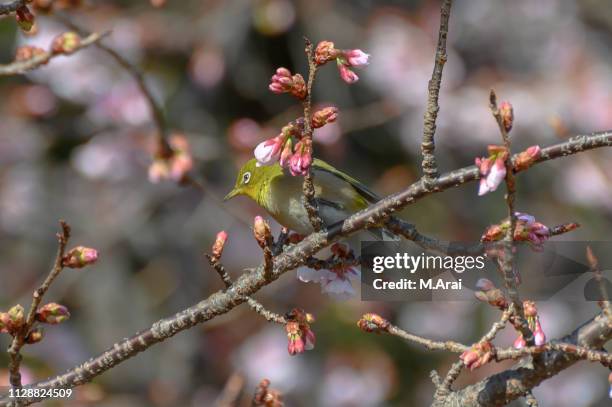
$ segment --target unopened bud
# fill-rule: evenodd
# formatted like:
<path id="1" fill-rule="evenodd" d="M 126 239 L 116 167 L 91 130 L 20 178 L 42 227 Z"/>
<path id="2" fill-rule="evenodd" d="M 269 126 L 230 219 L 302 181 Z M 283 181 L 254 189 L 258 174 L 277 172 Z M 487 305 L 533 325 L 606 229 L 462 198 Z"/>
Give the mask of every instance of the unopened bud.
<path id="1" fill-rule="evenodd" d="M 379 332 L 387 330 L 389 326 L 389 322 L 377 314 L 372 313 L 368 313 L 363 315 L 361 319 L 357 322 L 357 326 L 362 330 L 366 332 Z"/>
<path id="2" fill-rule="evenodd" d="M 69 251 L 63 258 L 63 266 L 70 268 L 82 268 L 89 265 L 94 264 L 98 259 L 98 251 L 92 248 L 81 246 L 77 246 Z"/>
<path id="3" fill-rule="evenodd" d="M 523 170 L 528 168 L 536 162 L 539 158 L 541 154 L 541 148 L 537 145 L 527 148 L 524 152 L 519 153 L 515 161 L 514 166 L 516 170 Z"/>
<path id="4" fill-rule="evenodd" d="M 41 48 L 33 46 L 24 46 L 17 48 L 15 56 L 15 61 L 23 61 L 31 59 L 36 56 L 40 55 L 45 54 L 45 51 Z"/>
<path id="5" fill-rule="evenodd" d="M 40 327 L 38 327 L 29 332 L 25 339 L 25 342 L 29 344 L 34 344 L 39 342 L 43 339 L 44 333 L 43 329 Z"/>
<path id="6" fill-rule="evenodd" d="M 513 126 L 514 117 L 512 105 L 506 101 L 502 101 L 499 107 L 499 111 L 501 118 L 503 126 L 506 132 L 510 132 Z"/>
<path id="7" fill-rule="evenodd" d="M 52 52 L 58 54 L 69 54 L 75 51 L 80 45 L 80 38 L 78 34 L 70 31 L 62 34 L 56 37 L 53 41 L 51 47 Z"/>
<path id="8" fill-rule="evenodd" d="M 8 318 L 8 322 L 7 327 L 10 332 L 14 332 L 21 328 L 25 321 L 25 317 L 24 308 L 20 305 L 15 305 L 7 311 Z"/>
<path id="9" fill-rule="evenodd" d="M 27 6 L 23 5 L 16 10 L 16 20 L 20 28 L 25 31 L 28 32 L 31 30 L 34 24 L 35 20 L 34 16 L 31 12 Z"/>
<path id="10" fill-rule="evenodd" d="M 65 306 L 55 303 L 48 303 L 43 306 L 38 310 L 36 314 L 36 318 L 39 322 L 51 324 L 58 324 L 67 320 L 70 316 L 69 310 Z"/>
<path id="11" fill-rule="evenodd" d="M 322 41 L 318 43 L 318 44 L 315 50 L 315 62 L 319 65 L 324 64 L 337 58 L 340 52 L 339 50 L 335 49 L 334 43 L 329 41 Z"/>
<path id="12" fill-rule="evenodd" d="M 324 126 L 329 123 L 335 122 L 337 118 L 338 114 L 338 108 L 331 106 L 317 111 L 313 114 L 312 119 L 312 124 L 313 128 L 319 128 Z"/>
<path id="13" fill-rule="evenodd" d="M 228 236 L 227 232 L 223 231 L 221 231 L 217 233 L 215 241 L 212 247 L 212 257 L 217 260 L 221 258 L 225 243 L 226 243 Z"/>
<path id="14" fill-rule="evenodd" d="M 537 308 L 534 302 L 529 300 L 525 300 L 524 302 L 523 300 L 523 305 L 524 315 L 528 318 L 532 318 L 537 316 Z"/>
<path id="15" fill-rule="evenodd" d="M 266 221 L 260 216 L 256 216 L 254 219 L 254 224 L 253 228 L 254 236 L 257 242 L 262 249 L 268 246 L 270 242 L 271 236 L 271 231 L 270 227 Z"/>

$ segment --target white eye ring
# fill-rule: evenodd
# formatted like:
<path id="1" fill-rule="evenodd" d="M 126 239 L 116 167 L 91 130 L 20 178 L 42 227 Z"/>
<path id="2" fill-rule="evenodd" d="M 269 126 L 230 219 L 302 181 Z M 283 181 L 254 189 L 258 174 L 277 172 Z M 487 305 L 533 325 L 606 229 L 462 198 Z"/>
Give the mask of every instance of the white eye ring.
<path id="1" fill-rule="evenodd" d="M 251 172 L 245 172 L 243 175 L 242 183 L 244 184 L 248 184 L 251 178 Z"/>

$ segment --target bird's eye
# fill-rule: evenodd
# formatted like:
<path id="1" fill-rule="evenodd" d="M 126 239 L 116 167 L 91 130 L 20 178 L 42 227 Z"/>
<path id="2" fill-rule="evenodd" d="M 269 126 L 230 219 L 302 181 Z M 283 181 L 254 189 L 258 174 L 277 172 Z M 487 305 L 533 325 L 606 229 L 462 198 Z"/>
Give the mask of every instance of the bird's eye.
<path id="1" fill-rule="evenodd" d="M 245 172 L 243 175 L 242 183 L 244 184 L 248 184 L 251 178 L 251 173 L 249 172 Z"/>

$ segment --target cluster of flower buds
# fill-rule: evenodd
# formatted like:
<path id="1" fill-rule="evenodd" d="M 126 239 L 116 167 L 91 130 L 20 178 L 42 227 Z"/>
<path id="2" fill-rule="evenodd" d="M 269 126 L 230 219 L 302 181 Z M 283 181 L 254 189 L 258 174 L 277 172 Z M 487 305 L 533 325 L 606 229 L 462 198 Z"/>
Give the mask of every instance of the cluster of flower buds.
<path id="1" fill-rule="evenodd" d="M 256 216 L 254 219 L 253 231 L 254 237 L 258 244 L 262 249 L 271 247 L 273 242 L 272 232 L 268 223 L 260 216 Z"/>
<path id="2" fill-rule="evenodd" d="M 165 153 L 158 153 L 154 160 L 150 166 L 148 172 L 149 180 L 155 184 L 162 180 L 171 180 L 177 182 L 181 182 L 193 167 L 193 160 L 189 143 L 186 137 L 181 134 L 173 134 L 169 139 L 169 144 L 171 151 L 169 154 Z"/>
<path id="3" fill-rule="evenodd" d="M 70 268 L 82 268 L 95 263 L 98 259 L 99 255 L 97 250 L 92 248 L 81 246 L 77 246 L 69 251 L 62 260 L 62 266 Z"/>
<path id="4" fill-rule="evenodd" d="M 479 170 L 480 176 L 480 181 L 478 195 L 481 196 L 489 192 L 495 191 L 500 184 L 504 179 L 506 175 L 505 161 L 508 157 L 508 150 L 503 146 L 493 145 L 489 145 L 488 148 L 489 157 L 479 157 L 475 159 L 475 163 Z"/>
<path id="5" fill-rule="evenodd" d="M 544 243 L 551 237 L 550 229 L 545 225 L 536 221 L 533 216 L 525 213 L 515 212 L 516 222 L 514 232 L 514 241 L 524 241 L 529 243 L 534 250 L 542 250 Z M 510 227 L 510 220 L 507 219 L 499 224 L 489 226 L 481 238 L 481 241 L 486 242 L 500 241 L 505 237 Z M 577 227 L 579 225 L 573 224 L 569 224 Z"/>
<path id="6" fill-rule="evenodd" d="M 0 312 L 0 333 L 7 333 L 11 335 L 15 335 L 18 331 L 19 332 L 25 323 L 25 313 L 24 308 L 20 305 L 15 305 L 6 312 Z"/>
<path id="7" fill-rule="evenodd" d="M 18 8 L 17 8 L 15 16 L 17 24 L 23 31 L 27 32 L 31 31 L 33 27 L 35 22 L 35 18 L 28 6 L 24 4 Z"/>
<path id="8" fill-rule="evenodd" d="M 41 307 L 36 313 L 36 320 L 42 323 L 53 324 L 58 324 L 63 322 L 70 318 L 70 314 L 68 310 L 65 306 L 55 303 L 48 303 Z"/>
<path id="9" fill-rule="evenodd" d="M 221 258 L 228 236 L 227 232 L 223 231 L 221 231 L 217 233 L 215 241 L 212 247 L 212 258 L 217 261 Z"/>
<path id="10" fill-rule="evenodd" d="M 373 313 L 366 313 L 358 320 L 357 325 L 360 329 L 366 332 L 374 332 L 378 333 L 386 331 L 390 325 L 388 321 L 377 314 Z"/>
<path id="11" fill-rule="evenodd" d="M 81 39 L 79 35 L 75 32 L 70 31 L 59 35 L 52 41 L 51 50 L 54 54 L 70 54 L 76 50 L 80 45 Z"/>
<path id="12" fill-rule="evenodd" d="M 482 278 L 477 281 L 476 286 L 479 290 L 474 293 L 475 297 L 479 300 L 487 303 L 491 305 L 500 309 L 504 310 L 508 307 L 508 303 L 503 293 L 500 289 L 495 286 L 493 282 L 485 278 Z"/>
<path id="13" fill-rule="evenodd" d="M 492 359 L 493 353 L 493 348 L 490 342 L 484 341 L 472 345 L 472 347 L 461 354 L 460 358 L 463 362 L 465 366 L 471 370 L 478 368 L 488 363 Z"/>
<path id="14" fill-rule="evenodd" d="M 288 168 L 292 175 L 305 175 L 312 164 L 312 143 L 311 139 L 303 138 L 304 128 L 304 118 L 299 118 L 284 126 L 281 130 L 280 134 L 258 144 L 254 151 L 254 155 L 259 165 L 270 165 L 278 161 L 283 168 Z M 336 120 L 338 115 L 338 109 L 335 107 L 327 107 L 315 112 L 311 119 L 311 124 L 313 128 L 319 128 Z"/>
<path id="15" fill-rule="evenodd" d="M 524 314 L 527 320 L 529 327 L 534 335 L 534 341 L 536 346 L 540 346 L 546 344 L 546 336 L 541 326 L 540 321 L 535 303 L 529 300 L 525 300 L 523 303 Z M 515 349 L 520 349 L 526 346 L 526 342 L 520 333 L 513 345 Z"/>
<path id="16" fill-rule="evenodd" d="M 280 66 L 272 77 L 269 86 L 270 91 L 277 94 L 289 93 L 299 99 L 302 100 L 307 96 L 307 88 L 303 77 L 299 73 L 294 75 L 286 68 Z"/>
<path id="17" fill-rule="evenodd" d="M 360 67 L 368 64 L 369 60 L 369 55 L 359 49 L 344 50 L 336 49 L 334 43 L 329 41 L 322 41 L 316 47 L 314 56 L 316 64 L 322 65 L 335 59 L 339 70 L 340 76 L 346 83 L 351 84 L 359 80 L 358 75 L 350 68 L 355 67 Z"/>
<path id="18" fill-rule="evenodd" d="M 297 308 L 289 312 L 285 316 L 288 321 L 285 327 L 288 338 L 288 351 L 290 355 L 295 355 L 314 348 L 316 340 L 315 334 L 310 328 L 310 326 L 315 320 L 313 315 Z"/>
<path id="19" fill-rule="evenodd" d="M 255 394 L 253 398 L 252 404 L 255 406 L 274 407 L 283 407 L 283 403 L 281 395 L 277 390 L 270 388 L 270 381 L 267 379 L 263 379 L 259 384 L 256 389 Z"/>

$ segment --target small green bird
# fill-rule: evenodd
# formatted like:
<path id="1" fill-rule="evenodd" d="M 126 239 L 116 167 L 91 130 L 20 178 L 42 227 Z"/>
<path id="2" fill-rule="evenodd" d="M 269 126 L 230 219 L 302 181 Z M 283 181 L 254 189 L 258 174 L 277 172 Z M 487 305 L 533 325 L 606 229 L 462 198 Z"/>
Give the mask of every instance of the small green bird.
<path id="1" fill-rule="evenodd" d="M 240 169 L 234 188 L 225 196 L 224 201 L 239 195 L 245 195 L 252 199 L 262 207 L 280 224 L 300 234 L 305 235 L 312 233 L 313 229 L 302 200 L 303 194 L 302 187 L 304 178 L 291 175 L 280 166 L 278 162 L 271 165 L 257 166 L 257 159 L 251 159 Z M 326 228 L 367 207 L 380 199 L 377 195 L 360 182 L 323 161 L 315 158 L 310 169 L 314 177 L 315 195 L 319 210 L 319 214 Z M 380 231 L 371 231 L 380 238 Z"/>

